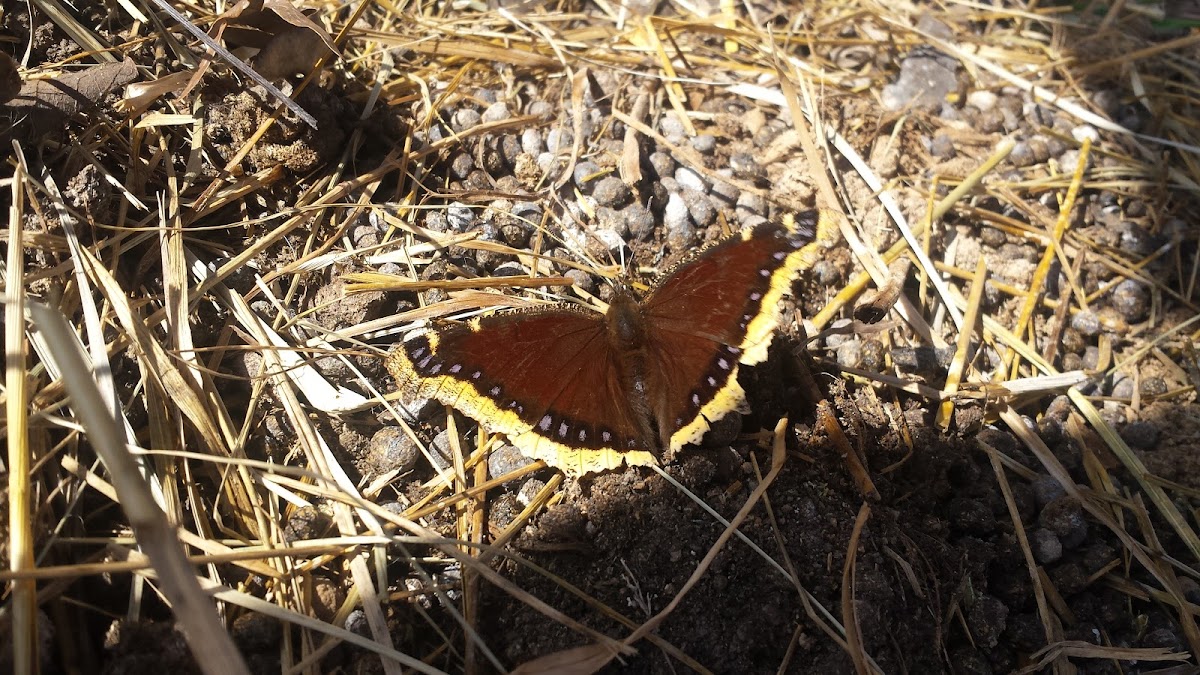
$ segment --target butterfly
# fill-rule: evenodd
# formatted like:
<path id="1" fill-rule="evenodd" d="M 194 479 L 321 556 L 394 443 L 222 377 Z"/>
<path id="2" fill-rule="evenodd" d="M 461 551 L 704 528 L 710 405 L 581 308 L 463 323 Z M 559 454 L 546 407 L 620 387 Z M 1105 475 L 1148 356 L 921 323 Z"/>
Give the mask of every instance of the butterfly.
<path id="1" fill-rule="evenodd" d="M 492 432 L 501 433 L 527 457 L 542 459 L 572 476 L 669 460 L 685 445 L 699 442 L 712 423 L 733 411 L 746 412 L 745 394 L 737 379 L 739 366 L 763 362 L 781 318 L 779 302 L 801 271 L 813 265 L 835 226 L 832 214 L 813 210 L 781 224 L 769 222 L 743 230 L 683 257 L 640 298 L 628 289 L 618 287 L 604 314 L 571 303 L 503 311 L 461 323 L 445 322 L 404 341 L 388 357 L 387 366 L 408 398 L 433 398 L 464 413 Z"/>

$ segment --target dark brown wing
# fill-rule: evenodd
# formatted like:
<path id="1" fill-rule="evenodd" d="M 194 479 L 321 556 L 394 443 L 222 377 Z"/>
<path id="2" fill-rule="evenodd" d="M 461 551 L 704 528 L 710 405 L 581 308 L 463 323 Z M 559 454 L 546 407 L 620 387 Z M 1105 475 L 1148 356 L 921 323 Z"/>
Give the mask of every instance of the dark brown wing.
<path id="1" fill-rule="evenodd" d="M 766 358 L 768 348 L 780 321 L 779 302 L 801 270 L 815 263 L 820 249 L 813 239 L 814 229 L 827 235 L 834 224 L 827 215 L 815 212 L 793 228 L 769 223 L 743 231 L 701 251 L 680 263 L 653 290 L 643 305 L 651 345 L 656 345 L 649 369 L 651 391 L 656 392 L 656 413 L 664 443 L 673 453 L 685 444 L 697 442 L 709 428 L 709 423 L 744 407 L 744 393 L 737 381 L 738 363 L 755 364 Z"/>
<path id="2" fill-rule="evenodd" d="M 494 432 L 502 433 L 527 456 L 540 458 L 574 476 L 614 468 L 623 464 L 649 464 L 657 461 L 643 444 L 627 395 L 623 392 L 601 314 L 565 305 L 552 308 L 499 313 L 462 324 L 451 324 L 425 333 L 402 344 L 389 357 L 387 366 L 408 396 L 434 398 L 463 412 Z"/>

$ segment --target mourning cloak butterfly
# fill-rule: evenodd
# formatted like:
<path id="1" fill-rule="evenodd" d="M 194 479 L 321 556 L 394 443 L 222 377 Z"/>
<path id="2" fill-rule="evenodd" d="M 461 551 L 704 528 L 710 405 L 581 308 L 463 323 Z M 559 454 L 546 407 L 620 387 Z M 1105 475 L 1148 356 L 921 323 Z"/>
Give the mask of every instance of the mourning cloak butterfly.
<path id="1" fill-rule="evenodd" d="M 502 433 L 527 456 L 539 458 L 573 476 L 631 465 L 646 465 L 670 458 L 685 445 L 699 441 L 712 423 L 734 410 L 745 411 L 745 395 L 737 380 L 739 365 L 763 361 L 780 320 L 779 301 L 799 272 L 816 262 L 819 242 L 834 228 L 830 214 L 811 211 L 787 226 L 768 223 L 740 232 L 693 253 L 671 269 L 640 302 L 626 290 L 616 292 L 605 315 L 571 304 L 501 312 L 462 323 L 446 323 L 406 341 L 389 355 L 387 365 L 406 396 L 432 398 L 456 408 L 494 432 Z"/>

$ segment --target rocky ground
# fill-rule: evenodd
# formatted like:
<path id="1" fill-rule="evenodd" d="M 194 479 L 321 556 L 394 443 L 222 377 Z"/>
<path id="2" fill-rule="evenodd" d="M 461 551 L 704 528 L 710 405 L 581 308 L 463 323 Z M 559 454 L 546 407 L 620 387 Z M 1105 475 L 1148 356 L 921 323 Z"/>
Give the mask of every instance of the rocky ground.
<path id="1" fill-rule="evenodd" d="M 5 68 L 10 224 L 23 228 L 23 295 L 59 309 L 92 345 L 85 317 L 94 309 L 130 442 L 157 450 L 149 475 L 171 520 L 192 533 L 187 553 L 212 555 L 195 568 L 228 588 L 219 613 L 252 672 L 384 672 L 380 650 L 401 651 L 419 671 L 561 671 L 571 648 L 623 640 L 652 618 L 656 629 L 602 668 L 610 672 L 1196 672 L 1200 545 L 1194 530 L 1200 482 L 1196 280 L 1198 259 L 1195 28 L 1179 7 L 1040 7 L 712 4 L 518 6 L 271 3 L 217 7 L 168 3 L 277 86 L 312 123 L 210 52 L 166 13 L 144 22 L 122 2 L 58 13 L 37 2 L 4 8 Z M 415 322 L 552 299 L 610 298 L 613 279 L 649 280 L 683 254 L 730 232 L 820 207 L 844 213 L 848 222 L 796 285 L 769 361 L 741 373 L 752 412 L 734 416 L 658 472 L 641 467 L 570 480 L 431 403 L 396 400 L 383 357 Z M 154 580 L 115 566 L 135 555 L 126 499 L 113 492 L 55 372 L 53 350 L 27 346 L 31 508 L 10 491 L 9 511 L 30 510 L 31 542 L 10 535 L 6 556 L 48 568 L 25 626 L 41 639 L 42 672 L 200 672 Z M 900 299 L 879 321 L 858 320 L 864 289 L 889 283 Z M 719 543 L 727 519 L 755 499 L 736 539 Z M 785 416 L 783 466 L 773 464 L 770 431 Z M 298 547 L 283 558 L 245 554 L 252 545 Z M 761 500 L 754 492 L 772 468 L 780 468 Z M 898 219 L 916 232 L 905 245 Z"/>

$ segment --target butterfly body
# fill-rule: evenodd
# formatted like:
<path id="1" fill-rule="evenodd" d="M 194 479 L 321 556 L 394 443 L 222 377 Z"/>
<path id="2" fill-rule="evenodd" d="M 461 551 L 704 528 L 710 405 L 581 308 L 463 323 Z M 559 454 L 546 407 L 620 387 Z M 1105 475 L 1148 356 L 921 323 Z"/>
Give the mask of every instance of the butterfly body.
<path id="1" fill-rule="evenodd" d="M 670 459 L 681 447 L 699 441 L 712 422 L 733 411 L 745 411 L 745 395 L 737 380 L 738 365 L 762 362 L 780 319 L 779 302 L 800 270 L 812 265 L 819 252 L 812 233 L 821 241 L 832 225 L 823 215 L 796 229 L 768 223 L 736 234 L 687 256 L 640 300 L 624 289 L 616 291 L 605 314 L 568 304 L 496 313 L 463 323 L 446 323 L 406 341 L 390 355 L 387 366 L 408 396 L 433 398 L 456 408 L 494 432 L 504 433 L 519 450 L 574 475 Z"/>
<path id="2" fill-rule="evenodd" d="M 621 384 L 617 389 L 626 393 L 630 410 L 642 447 L 661 458 L 662 450 L 669 442 L 669 436 L 662 436 L 660 431 L 663 427 L 657 422 L 653 396 L 649 382 L 648 369 L 653 367 L 651 352 L 647 334 L 647 327 L 638 301 L 627 291 L 618 291 L 613 297 L 605 314 L 605 327 L 613 357 L 614 369 Z"/>

